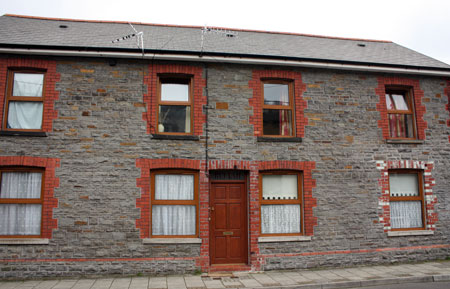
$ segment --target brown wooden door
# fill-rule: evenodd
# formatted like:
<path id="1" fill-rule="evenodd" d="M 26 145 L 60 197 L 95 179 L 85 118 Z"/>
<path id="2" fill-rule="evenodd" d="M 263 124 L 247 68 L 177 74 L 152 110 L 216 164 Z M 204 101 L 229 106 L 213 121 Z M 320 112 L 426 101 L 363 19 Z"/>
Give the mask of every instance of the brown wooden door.
<path id="1" fill-rule="evenodd" d="M 227 181 L 229 182 L 221 181 L 211 183 L 211 230 L 210 234 L 211 256 L 211 264 L 247 263 L 247 206 L 246 187 L 245 182 Z"/>

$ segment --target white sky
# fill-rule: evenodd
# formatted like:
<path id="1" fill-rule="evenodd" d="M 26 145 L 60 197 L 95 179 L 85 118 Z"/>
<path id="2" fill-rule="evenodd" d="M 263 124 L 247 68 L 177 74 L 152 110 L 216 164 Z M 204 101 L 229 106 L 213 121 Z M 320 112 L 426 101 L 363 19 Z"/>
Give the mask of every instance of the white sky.
<path id="1" fill-rule="evenodd" d="M 450 64 L 450 0 L 444 0 L 326 0 L 270 0 L 227 0 L 223 1 L 205 0 L 96 0 L 1 0 L 0 14 L 16 14 L 47 17 L 99 20 L 113 20 L 167 24 L 211 26 L 301 33 L 343 37 L 389 40 Z"/>

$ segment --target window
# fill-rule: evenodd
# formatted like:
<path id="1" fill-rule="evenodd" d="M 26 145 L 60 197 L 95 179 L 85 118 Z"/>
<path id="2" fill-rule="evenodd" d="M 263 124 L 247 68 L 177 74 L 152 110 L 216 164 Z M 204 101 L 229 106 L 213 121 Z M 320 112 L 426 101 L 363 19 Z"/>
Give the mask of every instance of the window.
<path id="1" fill-rule="evenodd" d="M 388 119 L 389 130 L 389 134 L 390 138 L 399 139 L 413 139 L 417 138 L 416 133 L 416 129 L 414 113 L 413 98 L 410 91 L 398 89 L 386 89 L 386 103 Z"/>
<path id="2" fill-rule="evenodd" d="M 302 195 L 301 191 L 302 185 L 301 178 L 301 174 L 296 172 L 264 172 L 261 176 L 261 195 L 260 199 L 261 207 L 261 235 L 269 235 L 273 234 L 284 235 L 297 235 L 302 233 Z"/>
<path id="3" fill-rule="evenodd" d="M 159 77 L 159 97 L 157 123 L 157 132 L 167 134 L 191 134 L 192 130 L 192 125 L 193 111 L 192 107 L 191 78 L 187 76 L 185 77 L 172 78 L 168 77 Z"/>
<path id="4" fill-rule="evenodd" d="M 417 229 L 425 229 L 424 222 L 423 204 L 424 200 L 423 195 L 423 179 L 421 171 L 411 170 L 389 170 L 390 212 L 391 228 L 394 230 Z"/>
<path id="5" fill-rule="evenodd" d="M 10 70 L 8 76 L 8 81 L 6 97 L 5 115 L 3 125 L 3 130 L 28 131 L 42 131 L 44 92 L 44 80 L 45 74 L 42 72 L 34 71 Z"/>
<path id="6" fill-rule="evenodd" d="M 198 234 L 197 222 L 198 202 L 198 173 L 189 171 L 168 170 L 170 171 L 159 171 L 152 173 L 151 178 L 152 187 L 151 192 L 151 233 L 152 237 L 196 237 Z"/>
<path id="7" fill-rule="evenodd" d="M 42 212 L 43 200 L 42 194 L 44 181 L 44 175 L 43 170 L 35 169 L 28 169 L 12 168 L 10 169 L 1 169 L 0 172 L 0 236 L 5 237 L 41 237 Z"/>
<path id="8" fill-rule="evenodd" d="M 263 81 L 263 95 L 264 93 L 263 102 L 263 136 L 277 136 L 288 137 L 293 136 L 293 106 L 292 83 L 284 81 L 272 80 Z"/>

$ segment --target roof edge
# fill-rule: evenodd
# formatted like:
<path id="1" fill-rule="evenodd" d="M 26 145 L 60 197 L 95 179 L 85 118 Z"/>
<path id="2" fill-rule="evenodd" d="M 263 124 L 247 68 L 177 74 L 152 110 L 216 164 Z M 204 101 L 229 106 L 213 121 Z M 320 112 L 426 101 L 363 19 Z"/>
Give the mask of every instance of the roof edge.
<path id="1" fill-rule="evenodd" d="M 3 16 L 32 19 L 42 20 L 63 21 L 77 22 L 100 23 L 123 24 L 143 25 L 150 26 L 168 27 L 189 28 L 193 28 L 200 29 L 204 26 L 188 25 L 162 24 L 139 22 L 122 21 L 100 20 L 85 20 L 81 19 L 59 18 L 33 16 L 14 14 L 4 14 Z M 341 40 L 358 41 L 372 42 L 387 43 L 393 43 L 392 41 L 386 40 L 380 40 L 357 38 L 349 38 L 343 37 L 329 36 L 310 34 L 288 32 L 268 31 L 263 30 L 245 29 L 230 28 L 213 26 L 208 26 L 208 28 L 225 30 L 229 30 L 241 32 L 265 33 L 272 34 L 299 36 L 318 38 L 333 39 Z"/>

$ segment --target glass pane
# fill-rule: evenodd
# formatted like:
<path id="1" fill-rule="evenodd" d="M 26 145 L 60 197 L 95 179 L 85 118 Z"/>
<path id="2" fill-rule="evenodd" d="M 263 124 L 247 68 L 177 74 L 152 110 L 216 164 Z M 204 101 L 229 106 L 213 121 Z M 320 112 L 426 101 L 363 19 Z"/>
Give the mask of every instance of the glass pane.
<path id="1" fill-rule="evenodd" d="M 412 115 L 408 114 L 388 114 L 389 122 L 390 137 L 395 138 L 414 138 L 413 118 Z"/>
<path id="2" fill-rule="evenodd" d="M 40 204 L 0 204 L 0 235 L 40 235 L 41 225 L 41 213 L 42 209 Z"/>
<path id="3" fill-rule="evenodd" d="M 388 110 L 392 110 L 395 109 L 395 108 L 391 99 L 391 98 L 390 94 L 386 94 L 385 97 L 386 95 L 386 106 Z"/>
<path id="4" fill-rule="evenodd" d="M 395 108 L 398 110 L 409 110 L 405 95 L 397 94 L 392 94 L 392 97 L 395 104 Z"/>
<path id="5" fill-rule="evenodd" d="M 18 73 L 14 73 L 13 96 L 39 97 L 43 96 L 42 95 L 43 83 L 44 75 L 42 74 Z"/>
<path id="6" fill-rule="evenodd" d="M 155 200 L 194 200 L 194 175 L 155 175 Z"/>
<path id="7" fill-rule="evenodd" d="M 34 198 L 41 199 L 41 185 L 42 173 L 16 172 L 3 172 L 1 175 L 1 183 L 0 198 L 22 198 L 27 199 Z"/>
<path id="8" fill-rule="evenodd" d="M 165 105 L 161 105 L 159 108 L 159 117 L 158 132 L 171 132 L 186 133 L 190 133 L 191 119 L 190 106 L 175 106 L 171 105 L 169 106 Z"/>
<path id="9" fill-rule="evenodd" d="M 41 129 L 43 110 L 43 102 L 21 102 L 11 101 L 9 103 L 8 116 L 8 120 L 7 127 L 15 129 Z"/>
<path id="10" fill-rule="evenodd" d="M 391 202 L 390 205 L 391 223 L 391 227 L 395 229 L 398 228 L 423 228 L 422 215 L 422 205 L 420 201 L 406 201 L 404 202 Z"/>
<path id="11" fill-rule="evenodd" d="M 419 196 L 418 179 L 418 174 L 401 174 L 393 173 L 389 174 L 390 192 L 390 196 Z"/>
<path id="12" fill-rule="evenodd" d="M 180 84 L 164 83 L 162 84 L 161 85 L 161 101 L 185 101 L 185 102 L 189 101 L 189 85 L 187 84 Z"/>
<path id="13" fill-rule="evenodd" d="M 262 196 L 264 200 L 283 199 L 298 199 L 298 190 L 297 186 L 298 182 L 297 175 L 262 175 L 263 190 L 263 196 Z"/>
<path id="14" fill-rule="evenodd" d="M 289 88 L 287 84 L 283 84 L 265 83 L 264 86 L 264 104 L 269 105 L 282 105 L 289 106 Z"/>
<path id="15" fill-rule="evenodd" d="M 300 209 L 300 205 L 262 205 L 261 208 L 261 230 L 262 234 L 285 233 L 300 233 L 300 226 L 301 220 Z"/>
<path id="16" fill-rule="evenodd" d="M 196 219 L 195 206 L 184 206 L 178 205 L 172 206 L 160 205 L 156 205 L 152 207 L 152 235 L 195 235 L 196 231 Z"/>
<path id="17" fill-rule="evenodd" d="M 288 136 L 292 135 L 292 115 L 291 110 L 279 110 L 263 109 L 263 135 L 271 135 Z"/>

